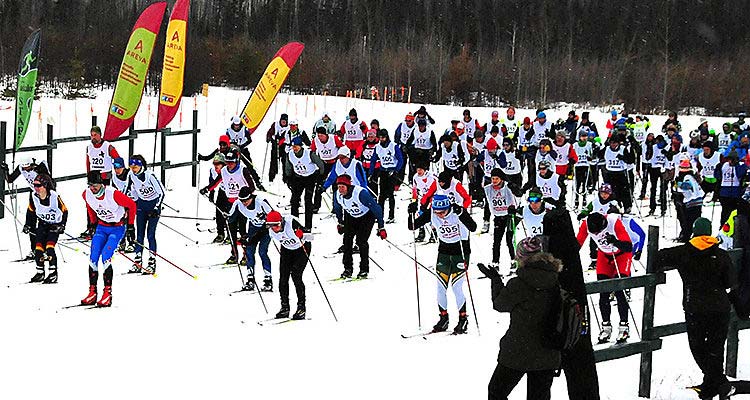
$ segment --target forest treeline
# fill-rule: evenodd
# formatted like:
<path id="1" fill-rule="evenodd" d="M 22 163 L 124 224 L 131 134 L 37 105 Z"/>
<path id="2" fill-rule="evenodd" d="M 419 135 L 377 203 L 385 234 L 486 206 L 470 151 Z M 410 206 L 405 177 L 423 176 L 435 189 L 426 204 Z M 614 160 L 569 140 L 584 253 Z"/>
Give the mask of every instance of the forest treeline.
<path id="1" fill-rule="evenodd" d="M 305 42 L 306 48 L 288 83 L 297 92 L 344 94 L 345 90 L 412 86 L 412 101 L 475 105 L 505 102 L 518 105 L 541 106 L 560 101 L 595 104 L 624 103 L 628 109 L 647 113 L 699 105 L 714 113 L 730 113 L 745 109 L 750 102 L 749 31 L 750 9 L 745 0 L 668 1 L 664 0 L 621 0 L 616 2 L 585 0 L 415 0 L 192 0 L 188 42 L 187 91 L 197 91 L 202 83 L 240 87 L 253 86 L 275 51 L 290 39 Z M 0 0 L 0 73 L 13 76 L 24 39 L 36 27 L 43 28 L 41 78 L 47 84 L 59 84 L 72 91 L 113 84 L 130 30 L 139 13 L 151 0 Z M 158 45 L 151 67 L 151 87 L 157 87 L 163 49 Z M 158 41 L 163 44 L 167 16 Z"/>

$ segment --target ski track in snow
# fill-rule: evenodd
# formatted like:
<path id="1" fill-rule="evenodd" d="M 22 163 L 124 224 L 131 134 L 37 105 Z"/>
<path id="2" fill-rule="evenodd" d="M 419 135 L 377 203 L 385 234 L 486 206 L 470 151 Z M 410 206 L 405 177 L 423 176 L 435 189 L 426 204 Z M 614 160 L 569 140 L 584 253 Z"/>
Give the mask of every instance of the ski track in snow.
<path id="1" fill-rule="evenodd" d="M 58 246 L 60 283 L 53 285 L 24 284 L 34 273 L 33 263 L 10 263 L 19 256 L 12 217 L 0 220 L 6 251 L 0 251 L 0 314 L 3 327 L 0 342 L 1 398 L 16 399 L 101 393 L 109 397 L 227 398 L 236 395 L 275 399 L 324 395 L 329 399 L 360 398 L 486 398 L 486 386 L 496 364 L 499 338 L 504 334 L 510 316 L 492 311 L 488 279 L 478 280 L 479 270 L 471 268 L 472 288 L 482 335 L 476 335 L 475 316 L 470 316 L 469 336 L 404 341 L 399 335 L 417 331 L 413 262 L 373 235 L 370 240 L 372 256 L 386 271 L 371 265 L 372 282 L 342 284 L 327 281 L 342 273 L 341 257 L 323 258 L 336 250 L 341 240 L 324 204 L 314 221 L 315 230 L 323 232 L 314 239 L 312 260 L 340 321 L 334 322 L 310 267 L 304 273 L 309 321 L 260 327 L 256 322 L 267 318 L 257 294 L 226 296 L 241 285 L 236 267 L 193 268 L 224 261 L 230 254 L 227 246 L 193 244 L 165 228 L 158 229 L 159 253 L 200 277 L 195 281 L 159 259 L 157 277 L 118 275 L 130 266 L 120 255 L 114 258 L 113 308 L 94 311 L 61 308 L 75 304 L 87 293 L 87 256 Z M 415 111 L 419 105 L 317 96 L 278 96 L 250 146 L 257 169 L 263 167 L 266 129 L 284 112 L 296 117 L 307 132 L 325 109 L 339 125 L 350 108 L 355 107 L 364 122 L 376 118 L 392 133 L 407 111 Z M 92 107 L 102 125 L 112 91 L 103 91 L 97 99 L 62 100 L 44 98 L 36 102 L 25 146 L 44 144 L 42 124 L 55 123 L 56 137 L 87 135 Z M 684 387 L 699 382 L 701 375 L 689 352 L 685 334 L 664 339 L 663 349 L 654 353 L 653 399 L 695 399 Z M 249 92 L 211 87 L 209 100 L 199 97 L 199 151 L 204 154 L 212 150 L 238 106 L 244 104 Z M 637 399 L 639 356 L 597 364 L 603 399 Z M 180 210 L 180 216 L 196 216 L 196 190 L 190 187 L 189 169 L 168 170 L 166 203 Z M 680 278 L 670 271 L 666 285 L 659 286 L 655 323 L 682 321 Z M 74 235 L 84 229 L 83 180 L 59 183 L 58 190 L 70 210 L 67 232 Z M 53 170 L 56 176 L 82 172 L 84 143 L 62 144 L 55 153 Z M 434 278 L 419 269 L 423 331 L 437 320 Z M 406 228 L 406 201 L 397 201 L 396 223 L 385 226 L 392 243 L 410 243 L 414 237 Z M 197 231 L 193 220 L 161 219 L 166 224 L 202 243 L 209 243 L 215 234 Z M 464 107 L 428 106 L 438 135 Z M 174 162 L 188 161 L 190 137 L 169 137 L 167 156 Z M 490 261 L 492 236 L 471 236 L 473 263 Z M 145 97 L 135 123 L 138 129 L 155 124 L 156 99 Z M 262 294 L 271 315 L 278 310 L 278 255 L 271 245 L 269 253 L 273 263 L 275 292 Z M 417 246 L 418 260 L 428 266 L 434 265 L 436 245 Z M 152 159 L 153 137 L 146 135 L 136 141 L 135 152 Z M 172 129 L 188 128 L 194 100 L 183 98 L 183 126 L 176 117 Z M 279 178 L 265 187 L 284 197 L 271 199 L 286 204 L 289 193 Z M 633 290 L 632 306 L 640 330 L 642 290 Z M 565 379 L 557 378 L 553 385 L 553 398 L 566 398 Z M 213 217 L 213 206 L 201 197 L 198 213 L 201 217 Z M 481 124 L 488 120 L 492 108 L 470 108 Z M 739 377 L 748 379 L 750 360 L 740 355 Z M 525 399 L 525 378 L 509 396 L 513 399 Z M 699 116 L 679 117 L 686 130 L 698 125 Z M 675 220 L 666 220 L 662 236 L 675 237 Z M 609 114 L 592 110 L 592 119 L 602 128 Z M 748 354 L 749 332 L 740 334 L 740 354 Z M 7 121 L 11 131 L 14 110 L 1 110 L 0 120 Z M 550 120 L 566 116 L 568 108 L 547 111 Z M 206 185 L 210 163 L 201 164 L 201 185 Z M 455 303 L 449 294 L 451 329 L 456 321 Z M 460 385 L 438 381 L 445 375 L 454 373 Z M 710 126 L 718 130 L 725 119 L 709 117 Z M 658 130 L 665 117 L 652 117 L 652 131 Z M 29 195 L 18 195 L 18 209 L 24 210 Z M 507 249 L 502 245 L 501 264 L 509 268 Z M 533 110 L 518 109 L 517 118 L 533 115 Z M 662 219 L 651 217 L 644 222 L 662 227 Z M 406 199 L 410 192 L 404 186 L 396 196 Z M 126 142 L 115 143 L 121 154 L 127 152 Z M 704 207 L 703 215 L 712 218 L 712 207 Z M 583 265 L 588 265 L 588 251 L 581 252 Z M 400 246 L 411 255 L 414 250 L 409 244 Z M 26 250 L 27 236 L 21 235 L 21 244 Z M 672 246 L 669 240 L 661 238 L 661 246 Z M 473 216 L 479 221 L 482 212 L 476 208 Z M 631 340 L 638 340 L 631 323 Z M 43 151 L 32 155 L 44 159 Z M 204 229 L 213 223 L 200 222 Z"/>

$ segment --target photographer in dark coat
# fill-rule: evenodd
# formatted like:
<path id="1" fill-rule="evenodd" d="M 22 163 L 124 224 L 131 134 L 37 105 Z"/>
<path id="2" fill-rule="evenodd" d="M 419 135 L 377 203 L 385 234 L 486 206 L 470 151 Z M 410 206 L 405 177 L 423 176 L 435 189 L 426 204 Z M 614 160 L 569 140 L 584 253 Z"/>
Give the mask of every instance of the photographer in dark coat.
<path id="1" fill-rule="evenodd" d="M 497 312 L 510 312 L 510 326 L 501 340 L 497 366 L 488 385 L 488 399 L 493 400 L 506 399 L 524 375 L 527 375 L 527 399 L 551 399 L 550 390 L 556 369 L 560 366 L 560 351 L 546 348 L 543 343 L 543 336 L 547 318 L 558 294 L 558 273 L 562 268 L 562 263 L 550 254 L 543 251 L 545 238 L 541 237 L 524 238 L 518 245 L 516 251 L 518 264 L 517 277 L 511 279 L 506 286 L 496 271 L 481 264 L 477 265 L 481 272 L 491 279 L 493 307 Z"/>
<path id="2" fill-rule="evenodd" d="M 562 262 L 563 267 L 558 277 L 561 288 L 565 290 L 575 298 L 579 304 L 585 305 L 587 323 L 589 318 L 586 289 L 583 276 L 583 272 L 578 244 L 570 215 L 566 209 L 558 208 L 547 212 L 543 221 L 543 235 L 549 239 L 548 252 Z M 562 368 L 567 382 L 568 398 L 572 400 L 599 400 L 599 390 L 598 377 L 589 328 L 584 333 L 572 349 L 562 352 Z"/>
<path id="3" fill-rule="evenodd" d="M 704 375 L 703 383 L 689 388 L 697 392 L 701 399 L 712 398 L 718 394 L 722 398 L 726 398 L 736 390 L 728 381 L 724 372 L 723 361 L 725 342 L 727 337 L 730 314 L 730 302 L 726 290 L 736 284 L 736 274 L 728 253 L 719 247 L 718 239 L 711 236 L 711 222 L 705 218 L 698 218 L 693 225 L 693 236 L 688 243 L 675 247 L 660 250 L 657 254 L 656 269 L 662 271 L 677 269 L 683 281 L 683 303 L 689 346 L 695 360 Z"/>

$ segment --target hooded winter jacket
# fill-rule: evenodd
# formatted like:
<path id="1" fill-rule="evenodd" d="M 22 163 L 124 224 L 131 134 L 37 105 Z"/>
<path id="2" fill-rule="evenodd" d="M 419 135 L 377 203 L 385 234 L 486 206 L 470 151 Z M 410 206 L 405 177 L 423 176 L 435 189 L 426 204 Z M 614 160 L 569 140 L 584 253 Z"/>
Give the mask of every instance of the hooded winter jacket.
<path id="1" fill-rule="evenodd" d="M 511 316 L 510 325 L 505 335 L 501 338 L 498 364 L 520 371 L 556 370 L 560 365 L 561 357 L 559 351 L 543 347 L 542 339 L 547 316 L 553 304 L 554 298 L 559 295 L 558 282 L 558 273 L 562 268 L 562 262 L 548 253 L 540 253 L 530 257 L 518 268 L 517 277 L 510 280 L 505 287 L 499 279 L 492 289 L 493 307 L 497 312 L 509 312 Z"/>
<path id="2" fill-rule="evenodd" d="M 657 270 L 663 271 L 677 269 L 683 281 L 683 308 L 686 313 L 719 313 L 730 312 L 730 303 L 726 290 L 734 286 L 736 282 L 736 272 L 728 253 L 719 247 L 718 239 L 710 236 L 698 236 L 680 246 L 660 250 L 657 254 L 656 263 Z"/>

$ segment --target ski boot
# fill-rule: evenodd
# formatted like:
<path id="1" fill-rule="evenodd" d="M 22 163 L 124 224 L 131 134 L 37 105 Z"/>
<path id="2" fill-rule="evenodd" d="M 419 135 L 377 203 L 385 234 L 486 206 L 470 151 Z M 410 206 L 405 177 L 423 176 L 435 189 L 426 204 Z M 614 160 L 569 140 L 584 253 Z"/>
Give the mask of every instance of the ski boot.
<path id="1" fill-rule="evenodd" d="M 97 307 L 110 307 L 112 303 L 112 299 L 111 286 L 105 286 L 104 289 L 103 294 L 100 300 L 96 303 Z"/>
<path id="2" fill-rule="evenodd" d="M 483 224 L 482 231 L 481 229 L 481 234 L 488 233 L 489 231 L 490 226 L 489 221 L 484 221 Z"/>
<path id="3" fill-rule="evenodd" d="M 124 240 L 120 242 L 117 249 L 117 252 L 124 252 L 125 250 L 125 242 Z"/>
<path id="4" fill-rule="evenodd" d="M 248 275 L 245 283 L 242 288 L 242 291 L 254 291 L 256 288 L 254 280 L 254 276 L 250 275 Z"/>
<path id="5" fill-rule="evenodd" d="M 347 270 L 344 270 L 340 276 L 340 279 L 350 279 L 352 276 L 352 272 Z"/>
<path id="6" fill-rule="evenodd" d="M 42 283 L 45 284 L 52 284 L 57 283 L 58 279 L 57 269 L 50 269 L 50 273 L 47 276 Z"/>
<path id="7" fill-rule="evenodd" d="M 276 313 L 275 318 L 279 319 L 284 318 L 288 318 L 290 310 L 288 302 L 282 302 L 281 307 L 281 309 Z"/>
<path id="8" fill-rule="evenodd" d="M 420 227 L 419 230 L 418 234 L 415 239 L 415 242 L 420 243 L 420 242 L 424 242 L 425 238 L 425 231 L 424 227 Z"/>
<path id="9" fill-rule="evenodd" d="M 626 343 L 629 337 L 629 325 L 627 321 L 622 321 L 619 323 L 618 330 L 618 334 L 616 340 L 617 345 L 618 344 Z"/>
<path id="10" fill-rule="evenodd" d="M 598 343 L 601 344 L 606 343 L 610 340 L 612 332 L 612 328 L 611 323 L 610 321 L 605 321 L 602 323 L 602 327 L 598 337 Z"/>
<path id="11" fill-rule="evenodd" d="M 389 217 L 385 222 L 385 224 L 391 224 L 395 223 L 395 218 L 393 217 Z"/>
<path id="12" fill-rule="evenodd" d="M 220 244 L 223 243 L 225 238 L 224 237 L 222 234 L 217 234 L 217 235 L 212 241 L 212 243 L 216 244 Z"/>
<path id="13" fill-rule="evenodd" d="M 81 305 L 92 305 L 96 303 L 97 293 L 97 286 L 95 285 L 90 285 L 89 293 L 88 294 L 85 298 L 81 300 Z"/>
<path id="14" fill-rule="evenodd" d="M 136 273 L 140 273 L 142 269 L 142 253 L 136 253 L 136 254 L 133 265 L 131 267 L 128 271 L 128 274 Z"/>
<path id="15" fill-rule="evenodd" d="M 39 283 L 44 281 L 45 277 L 45 275 L 43 267 L 41 268 L 43 269 L 37 269 L 36 274 L 30 279 L 29 283 Z"/>
<path id="16" fill-rule="evenodd" d="M 436 243 L 437 232 L 436 232 L 435 228 L 429 228 L 431 229 L 430 231 L 431 233 L 428 243 Z"/>
<path id="17" fill-rule="evenodd" d="M 306 309 L 304 304 L 300 305 L 298 305 L 297 309 L 290 319 L 294 320 L 304 320 L 306 316 Z"/>
<path id="18" fill-rule="evenodd" d="M 439 316 L 439 320 L 433 327 L 432 332 L 443 332 L 447 330 L 448 329 L 449 321 L 449 316 L 446 310 L 441 310 Z"/>
<path id="19" fill-rule="evenodd" d="M 273 290 L 273 286 L 272 279 L 270 276 L 266 276 L 264 279 L 262 288 L 261 289 L 262 292 L 272 292 Z"/>
<path id="20" fill-rule="evenodd" d="M 152 257 L 149 257 L 148 264 L 145 268 L 144 268 L 142 273 L 145 275 L 151 275 L 155 274 L 156 264 L 156 259 Z"/>
<path id="21" fill-rule="evenodd" d="M 356 279 L 367 279 L 368 277 L 368 272 L 360 271 L 356 277 Z"/>
<path id="22" fill-rule="evenodd" d="M 131 253 L 135 252 L 135 246 L 132 244 L 128 243 L 125 247 L 124 253 Z"/>
<path id="23" fill-rule="evenodd" d="M 35 256 L 34 251 L 30 251 L 30 253 L 25 256 L 21 261 L 31 261 L 35 260 Z"/>
<path id="24" fill-rule="evenodd" d="M 238 264 L 237 263 L 237 257 L 233 255 L 231 255 L 225 262 L 225 264 L 230 265 Z"/>
<path id="25" fill-rule="evenodd" d="M 240 262 L 240 265 L 245 266 L 247 265 L 247 259 L 245 255 L 244 254 Z"/>
<path id="26" fill-rule="evenodd" d="M 736 387 L 730 382 L 725 382 L 725 383 L 721 385 L 718 391 L 719 399 L 720 400 L 726 400 L 736 393 Z"/>
<path id="27" fill-rule="evenodd" d="M 88 241 L 91 240 L 92 236 L 88 229 L 79 234 L 79 239 L 80 239 L 84 241 Z"/>
<path id="28" fill-rule="evenodd" d="M 592 260 L 590 264 L 589 265 L 588 270 L 593 271 L 597 270 L 596 269 L 597 260 Z"/>
<path id="29" fill-rule="evenodd" d="M 457 325 L 454 327 L 453 332 L 454 335 L 465 334 L 467 333 L 468 323 L 468 318 L 466 314 L 467 313 L 460 313 L 459 315 L 459 319 Z"/>

